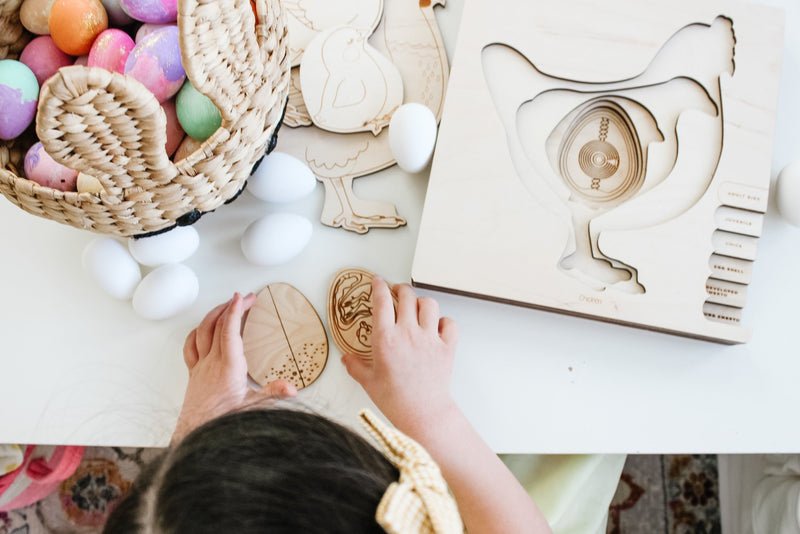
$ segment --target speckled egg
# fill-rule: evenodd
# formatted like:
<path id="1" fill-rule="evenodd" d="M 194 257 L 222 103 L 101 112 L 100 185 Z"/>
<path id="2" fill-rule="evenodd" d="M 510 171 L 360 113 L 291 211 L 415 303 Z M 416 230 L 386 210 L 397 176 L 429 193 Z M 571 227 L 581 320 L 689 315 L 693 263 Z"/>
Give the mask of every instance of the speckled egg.
<path id="1" fill-rule="evenodd" d="M 166 127 L 166 133 L 167 137 L 166 146 L 166 152 L 170 157 L 176 151 L 185 137 L 185 133 L 178 120 L 176 109 L 175 99 L 170 99 L 162 103 L 162 107 L 165 113 L 167 122 Z"/>
<path id="2" fill-rule="evenodd" d="M 181 89 L 176 99 L 177 113 L 180 123 L 186 134 L 200 141 L 204 141 L 214 133 L 221 125 L 221 116 L 219 111 L 210 99 L 198 91 L 191 83 L 187 81 Z"/>
<path id="3" fill-rule="evenodd" d="M 29 149 L 25 157 L 24 164 L 24 168 L 27 178 L 43 186 L 63 191 L 75 191 L 77 181 L 78 171 L 69 168 L 55 161 L 44 149 L 41 142 L 38 142 Z"/>
<path id="4" fill-rule="evenodd" d="M 114 72 L 124 73 L 124 71 L 127 59 L 135 45 L 133 40 L 128 34 L 121 30 L 117 29 L 107 29 L 100 34 L 95 40 L 88 55 L 88 67 L 99 67 Z"/>
<path id="5" fill-rule="evenodd" d="M 176 21 L 177 15 L 177 0 L 119 0 L 121 6 L 126 13 L 131 17 L 142 22 L 151 23 L 164 23 Z"/>
<path id="6" fill-rule="evenodd" d="M 49 19 L 50 9 L 54 0 L 24 0 L 20 8 L 19 15 L 21 24 L 29 31 L 35 34 L 41 35 L 45 35 L 49 34 Z"/>
<path id="7" fill-rule="evenodd" d="M 30 68 L 34 74 L 40 86 L 61 67 L 72 65 L 73 58 L 59 49 L 53 40 L 50 36 L 41 36 L 34 39 L 26 45 L 21 54 L 19 60 Z"/>
<path id="8" fill-rule="evenodd" d="M 86 54 L 90 51 L 94 39 L 109 26 L 106 12 L 100 0 L 55 0 L 50 10 L 49 25 L 50 34 L 59 48 L 68 54 L 76 56 Z"/>
<path id="9" fill-rule="evenodd" d="M 132 23 L 133 19 L 127 15 L 120 4 L 119 0 L 100 0 L 106 10 L 110 25 L 118 27 L 125 26 Z"/>
<path id="10" fill-rule="evenodd" d="M 169 26 L 154 32 L 146 37 L 134 47 L 127 59 L 124 73 L 131 76 L 142 83 L 155 95 L 159 102 L 163 102 L 177 93 L 185 80 L 186 76 L 181 60 L 177 26 Z"/>
<path id="11" fill-rule="evenodd" d="M 35 75 L 27 65 L 15 60 L 0 60 L 0 139 L 10 140 L 21 134 L 31 123 L 35 115 L 39 92 L 39 85 Z"/>

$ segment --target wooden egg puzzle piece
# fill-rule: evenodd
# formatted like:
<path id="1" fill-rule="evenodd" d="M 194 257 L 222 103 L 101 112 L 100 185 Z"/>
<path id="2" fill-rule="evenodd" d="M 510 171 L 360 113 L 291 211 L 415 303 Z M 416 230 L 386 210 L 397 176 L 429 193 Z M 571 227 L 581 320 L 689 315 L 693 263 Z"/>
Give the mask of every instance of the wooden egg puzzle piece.
<path id="1" fill-rule="evenodd" d="M 308 386 L 318 378 L 326 364 L 328 352 L 328 341 L 322 322 L 312 305 L 300 291 L 287 283 L 272 283 L 259 292 L 256 302 L 249 311 L 243 330 L 244 351 L 248 366 L 248 374 L 261 386 L 278 379 L 283 379 L 295 385 L 298 390 Z"/>
<path id="2" fill-rule="evenodd" d="M 327 310 L 329 327 L 335 344 L 343 354 L 354 353 L 366 359 L 371 359 L 372 311 L 373 307 L 371 281 L 375 274 L 364 269 L 351 267 L 340 270 L 335 276 L 329 288 Z M 393 294 L 393 300 L 396 308 L 397 303 Z"/>

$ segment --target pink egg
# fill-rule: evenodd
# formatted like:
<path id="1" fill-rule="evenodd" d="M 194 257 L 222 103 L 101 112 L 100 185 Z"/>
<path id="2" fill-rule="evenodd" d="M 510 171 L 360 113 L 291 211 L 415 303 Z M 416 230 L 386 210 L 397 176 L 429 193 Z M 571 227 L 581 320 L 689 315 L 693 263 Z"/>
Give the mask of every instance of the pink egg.
<path id="1" fill-rule="evenodd" d="M 63 191 L 75 191 L 77 181 L 78 171 L 74 170 L 62 165 L 54 160 L 44 149 L 41 142 L 38 142 L 29 149 L 25 157 L 24 164 L 24 168 L 27 178 L 37 183 L 42 186 Z"/>
<path id="2" fill-rule="evenodd" d="M 82 55 L 75 58 L 73 65 L 80 66 L 87 66 L 88 62 L 88 54 L 84 55 Z"/>
<path id="3" fill-rule="evenodd" d="M 125 67 L 124 73 L 131 76 L 143 84 L 155 95 L 159 102 L 163 102 L 176 94 L 181 87 L 186 77 L 185 71 L 182 65 L 177 26 L 172 25 L 156 31 L 145 37 L 135 46 L 128 57 Z"/>
<path id="4" fill-rule="evenodd" d="M 167 23 L 165 24 L 145 23 L 140 26 L 135 35 L 134 41 L 138 44 L 143 39 L 156 31 L 164 28 L 169 26 L 173 26 L 174 24 Z"/>
<path id="5" fill-rule="evenodd" d="M 166 152 L 170 157 L 175 152 L 183 140 L 185 133 L 179 122 L 177 115 L 174 98 L 161 103 L 167 119 L 166 130 L 167 139 L 166 144 Z"/>
<path id="6" fill-rule="evenodd" d="M 176 21 L 177 15 L 177 0 L 119 0 L 121 7 L 128 15 L 137 20 L 148 23 L 164 23 Z"/>
<path id="7" fill-rule="evenodd" d="M 87 65 L 91 67 L 100 67 L 113 72 L 124 73 L 125 66 L 127 59 L 135 45 L 134 41 L 128 34 L 121 30 L 115 29 L 107 29 L 98 35 L 93 44 L 88 56 L 88 61 Z"/>
<path id="8" fill-rule="evenodd" d="M 30 41 L 23 50 L 20 56 L 19 60 L 30 68 L 36 77 L 37 81 L 41 85 L 61 67 L 72 65 L 73 58 L 60 50 L 50 36 L 41 36 Z"/>

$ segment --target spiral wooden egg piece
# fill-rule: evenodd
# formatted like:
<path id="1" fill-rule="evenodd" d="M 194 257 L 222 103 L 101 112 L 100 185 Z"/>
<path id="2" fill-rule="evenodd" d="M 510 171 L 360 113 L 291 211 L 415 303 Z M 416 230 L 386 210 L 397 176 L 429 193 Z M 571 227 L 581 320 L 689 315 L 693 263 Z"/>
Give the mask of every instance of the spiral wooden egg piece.
<path id="1" fill-rule="evenodd" d="M 278 379 L 284 379 L 301 389 L 308 386 L 318 378 L 326 364 L 328 352 L 327 337 L 320 318 L 306 297 L 297 289 L 287 283 L 273 283 L 264 288 L 257 296 L 257 301 L 250 310 L 243 329 L 244 351 L 248 366 L 249 375 L 261 386 Z"/>

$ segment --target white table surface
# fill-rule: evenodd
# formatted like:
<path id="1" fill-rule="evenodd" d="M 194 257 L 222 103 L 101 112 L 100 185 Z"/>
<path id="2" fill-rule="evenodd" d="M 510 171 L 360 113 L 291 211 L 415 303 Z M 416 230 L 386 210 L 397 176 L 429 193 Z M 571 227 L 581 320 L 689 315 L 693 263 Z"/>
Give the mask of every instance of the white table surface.
<path id="1" fill-rule="evenodd" d="M 333 274 L 344 266 L 363 266 L 393 281 L 408 281 L 428 171 L 411 176 L 395 167 L 355 181 L 355 192 L 363 198 L 393 200 L 409 225 L 395 230 L 373 230 L 364 236 L 323 226 L 318 221 L 323 195 L 321 183 L 310 197 L 288 205 L 268 205 L 247 194 L 201 219 L 196 226 L 202 239 L 198 252 L 185 263 L 198 274 L 201 295 L 191 310 L 157 323 L 139 318 L 128 302 L 107 298 L 80 265 L 81 251 L 94 235 L 26 214 L 4 199 L 0 200 L 0 442 L 138 446 L 163 446 L 169 441 L 188 377 L 180 354 L 184 338 L 210 308 L 237 292 L 257 291 L 271 282 L 286 281 L 304 292 L 325 321 L 325 296 Z M 800 425 L 796 424 L 800 400 L 800 350 L 797 343 L 800 258 L 800 229 L 789 225 L 778 216 L 772 199 L 761 242 L 743 322 L 755 330 L 750 344 L 726 346 L 551 313 L 425 291 L 439 300 L 442 312 L 458 321 L 462 332 L 453 379 L 453 392 L 459 404 L 489 444 L 498 452 L 559 453 L 800 452 Z M 264 213 L 281 211 L 300 213 L 315 222 L 311 243 L 292 263 L 268 269 L 247 263 L 238 242 L 248 223 Z M 787 7 L 787 31 L 772 175 L 800 155 L 800 9 L 796 0 L 774 0 L 767 3 Z M 354 422 L 356 411 L 370 402 L 345 370 L 333 344 L 321 379 L 300 394 L 300 401 L 344 422 Z M 447 47 L 452 51 L 463 1 L 451 0 L 438 14 Z"/>

